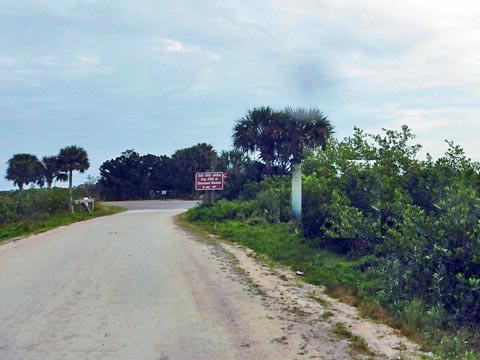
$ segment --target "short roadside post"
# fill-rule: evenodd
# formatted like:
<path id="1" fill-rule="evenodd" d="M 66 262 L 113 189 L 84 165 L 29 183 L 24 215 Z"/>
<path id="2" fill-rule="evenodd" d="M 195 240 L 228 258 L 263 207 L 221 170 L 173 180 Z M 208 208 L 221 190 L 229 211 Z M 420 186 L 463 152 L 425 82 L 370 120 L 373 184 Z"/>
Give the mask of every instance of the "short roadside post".
<path id="1" fill-rule="evenodd" d="M 292 214 L 295 219 L 300 219 L 302 215 L 302 177 L 301 164 L 295 164 L 292 168 L 292 187 L 291 196 Z"/>
<path id="2" fill-rule="evenodd" d="M 212 204 L 214 196 L 214 191 L 218 191 L 223 190 L 224 176 L 223 172 L 197 172 L 195 175 L 195 191 L 205 191 L 206 198 L 207 204 Z"/>
<path id="3" fill-rule="evenodd" d="M 90 213 L 94 211 L 94 200 L 87 196 L 80 200 L 74 200 L 73 203 L 83 205 L 81 206 L 85 209 L 84 210 Z"/>

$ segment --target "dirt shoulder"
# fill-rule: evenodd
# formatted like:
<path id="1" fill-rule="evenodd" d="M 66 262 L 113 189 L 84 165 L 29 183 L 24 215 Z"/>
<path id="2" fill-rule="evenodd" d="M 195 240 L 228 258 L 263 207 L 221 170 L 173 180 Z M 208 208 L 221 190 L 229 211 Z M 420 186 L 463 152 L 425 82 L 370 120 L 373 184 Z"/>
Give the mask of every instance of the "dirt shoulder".
<path id="1" fill-rule="evenodd" d="M 303 358 L 342 359 L 418 359 L 427 356 L 419 351 L 419 346 L 400 335 L 397 330 L 361 317 L 356 308 L 340 302 L 326 295 L 323 288 L 303 282 L 301 276 L 294 271 L 262 259 L 251 249 L 224 241 L 216 236 L 207 234 L 197 228 L 181 223 L 187 230 L 191 231 L 215 248 L 217 253 L 224 253 L 223 257 L 230 257 L 229 262 L 237 276 L 241 276 L 260 297 L 263 305 L 274 317 L 282 322 L 283 335 L 277 340 L 298 348 L 297 354 Z"/>

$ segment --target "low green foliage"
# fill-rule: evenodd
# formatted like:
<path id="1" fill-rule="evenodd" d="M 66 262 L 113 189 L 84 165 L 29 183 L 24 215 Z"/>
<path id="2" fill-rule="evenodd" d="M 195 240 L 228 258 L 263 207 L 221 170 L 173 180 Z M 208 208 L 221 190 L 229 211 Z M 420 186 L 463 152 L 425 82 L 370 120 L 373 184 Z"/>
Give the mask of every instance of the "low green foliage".
<path id="1" fill-rule="evenodd" d="M 234 201 L 219 200 L 214 207 L 208 206 L 203 206 L 199 208 L 194 212 L 188 212 L 187 215 L 189 221 L 219 221 L 227 219 L 246 219 L 252 216 L 255 209 L 255 206 L 253 202 Z"/>
<path id="2" fill-rule="evenodd" d="M 343 323 L 336 323 L 333 328 L 332 331 L 334 334 L 343 339 L 348 339 L 350 342 L 350 346 L 352 350 L 356 353 L 360 353 L 371 356 L 375 355 L 369 348 L 367 344 L 364 339 L 356 335 L 352 334 L 350 330 L 347 329 Z"/>
<path id="3" fill-rule="evenodd" d="M 303 270 L 307 281 L 324 284 L 330 292 L 344 301 L 360 307 L 364 313 L 397 326 L 407 334 L 423 336 L 426 346 L 448 358 L 460 358 L 472 349 L 480 350 L 480 164 L 469 160 L 461 148 L 451 143 L 445 155 L 434 161 L 429 155 L 424 159 L 417 158 L 421 145 L 413 143 L 414 134 L 404 125 L 399 131 L 385 130 L 380 134 L 367 134 L 357 128 L 352 136 L 341 141 L 332 139 L 323 150 L 303 155 L 303 212 L 300 224 L 290 225 L 290 178 L 286 176 L 270 176 L 257 183 L 246 184 L 239 198 L 248 201 L 252 211 L 250 217 L 245 211 L 240 218 L 225 202 L 197 215 L 189 215 L 191 219 L 213 224 L 213 230 L 225 237 L 239 241 L 276 260 Z M 234 208 L 242 208 L 241 203 L 235 202 Z"/>
<path id="4" fill-rule="evenodd" d="M 59 213 L 38 221 L 27 220 L 0 226 L 0 243 L 10 239 L 22 236 L 40 233 L 57 227 L 71 224 L 80 221 L 91 219 L 97 217 L 111 215 L 124 211 L 124 209 L 108 206 L 97 206 L 94 212 L 90 213 L 79 211 L 74 214 L 68 212 L 64 213 Z"/>
<path id="5" fill-rule="evenodd" d="M 237 211 L 237 215 L 225 210 L 229 205 L 219 201 L 213 207 L 207 208 L 200 207 L 189 210 L 185 216 L 189 220 L 202 228 L 227 240 L 234 241 L 253 249 L 259 254 L 266 255 L 272 260 L 289 266 L 295 270 L 304 271 L 303 279 L 310 283 L 325 286 L 329 294 L 347 303 L 358 306 L 363 314 L 401 329 L 405 334 L 423 342 L 426 350 L 433 351 L 442 357 L 450 359 L 460 358 L 469 351 L 473 354 L 478 355 L 473 349 L 478 349 L 478 333 L 466 330 L 454 325 L 451 319 L 442 307 L 428 305 L 422 300 L 406 301 L 395 300 L 385 287 L 384 263 L 381 258 L 371 255 L 352 257 L 318 247 L 318 244 L 303 238 L 296 223 L 281 223 L 253 222 L 245 219 L 246 213 Z M 399 311 L 387 310 L 383 303 L 387 299 L 398 302 L 394 304 Z M 230 216 L 228 220 L 221 219 L 220 213 L 226 213 Z M 234 202 L 233 207 L 241 209 L 241 202 Z"/>
<path id="6" fill-rule="evenodd" d="M 427 308 L 443 314 L 443 319 L 451 326 L 471 326 L 476 329 L 480 323 L 480 192 L 480 165 L 467 158 L 461 148 L 451 143 L 445 155 L 434 162 L 429 156 L 426 160 L 418 160 L 417 155 L 421 145 L 411 144 L 414 135 L 404 126 L 401 131 L 386 131 L 381 135 L 368 135 L 357 129 L 352 137 L 340 142 L 332 141 L 323 152 L 308 157 L 304 163 L 304 214 L 302 220 L 303 234 L 318 246 L 345 253 L 352 257 L 373 256 L 380 281 L 378 287 L 380 304 L 395 313 L 402 313 L 411 303 L 419 299 Z"/>
<path id="7" fill-rule="evenodd" d="M 0 193 L 0 226 L 25 221 L 30 221 L 34 222 L 44 220 L 55 214 L 63 213 L 68 211 L 68 207 L 70 195 L 68 189 L 57 188 L 51 189 L 32 189 L 21 192 L 6 192 Z M 82 198 L 87 195 L 82 189 L 74 189 L 73 195 L 73 199 Z"/>
<path id="8" fill-rule="evenodd" d="M 324 312 L 323 312 L 321 316 L 320 317 L 323 321 L 327 321 L 328 320 L 335 315 L 334 313 L 328 310 Z"/>
<path id="9" fill-rule="evenodd" d="M 266 221 L 270 223 L 281 222 L 287 222 L 290 218 L 290 176 L 272 176 L 265 178 L 262 182 L 254 183 L 247 183 L 243 191 L 240 195 L 240 198 L 250 200 L 254 203 L 257 215 L 261 217 Z"/>
<path id="10" fill-rule="evenodd" d="M 122 210 L 111 207 L 96 206 L 94 213 L 88 215 L 79 205 L 75 214 L 71 214 L 68 207 L 70 195 L 68 189 L 63 189 L 55 188 L 53 189 L 32 189 L 21 192 L 6 192 L 0 193 L 0 242 L 12 238 L 20 236 L 44 231 L 59 226 L 64 225 L 94 217 L 113 214 Z M 75 198 L 82 198 L 87 194 L 81 189 L 75 189 L 73 196 Z"/>

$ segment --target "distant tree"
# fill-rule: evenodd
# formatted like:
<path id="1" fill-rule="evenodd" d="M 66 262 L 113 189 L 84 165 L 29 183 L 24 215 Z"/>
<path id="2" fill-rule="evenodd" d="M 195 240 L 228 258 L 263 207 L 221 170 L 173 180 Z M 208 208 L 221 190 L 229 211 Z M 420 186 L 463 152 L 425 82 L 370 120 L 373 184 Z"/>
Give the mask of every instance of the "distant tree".
<path id="1" fill-rule="evenodd" d="M 58 163 L 60 171 L 67 172 L 68 176 L 70 194 L 72 194 L 72 181 L 73 171 L 78 171 L 81 173 L 85 172 L 89 167 L 90 165 L 87 152 L 83 148 L 73 145 L 61 149 L 58 156 Z M 70 204 L 70 208 L 73 213 L 73 199 L 71 198 Z"/>
<path id="2" fill-rule="evenodd" d="M 20 191 L 23 191 L 24 185 L 32 183 L 37 183 L 42 184 L 42 165 L 38 159 L 35 155 L 22 153 L 20 154 L 15 154 L 7 163 L 8 165 L 5 179 L 15 182 L 13 184 L 18 186 Z"/>
<path id="3" fill-rule="evenodd" d="M 299 217 L 301 213 L 301 168 L 300 164 L 305 150 L 309 149 L 324 148 L 333 131 L 333 127 L 328 119 L 317 109 L 308 110 L 301 108 L 296 109 L 286 108 L 282 111 L 275 111 L 269 107 L 260 107 L 249 111 L 246 116 L 237 121 L 234 127 L 232 138 L 234 147 L 245 152 L 253 153 L 258 152 L 265 165 L 267 175 L 280 174 L 290 171 L 292 175 L 292 212 L 295 217 Z"/>
<path id="4" fill-rule="evenodd" d="M 319 109 L 309 109 L 299 108 L 295 109 L 287 107 L 281 112 L 276 114 L 277 118 L 276 125 L 280 128 L 276 131 L 280 134 L 277 138 L 277 142 L 278 160 L 282 163 L 283 167 L 289 168 L 293 165 L 300 163 L 303 157 L 304 149 L 310 149 L 315 150 L 319 148 L 324 149 L 329 139 L 333 133 L 333 126 L 326 116 Z"/>
<path id="5" fill-rule="evenodd" d="M 278 126 L 276 126 L 277 117 L 275 111 L 269 107 L 260 107 L 248 111 L 246 115 L 236 122 L 233 131 L 232 139 L 234 147 L 245 152 L 253 153 L 258 152 L 261 159 L 264 161 L 267 173 L 271 173 L 276 156 L 276 147 L 277 137 L 280 135 Z"/>
<path id="6" fill-rule="evenodd" d="M 261 180 L 265 170 L 265 165 L 259 161 L 251 159 L 247 154 L 240 150 L 235 149 L 233 150 L 221 152 L 217 166 L 217 170 L 225 173 L 225 178 L 224 189 L 222 192 L 222 197 L 229 199 L 237 198 L 247 182 L 257 182 Z"/>
<path id="7" fill-rule="evenodd" d="M 109 200 L 116 200 L 137 199 L 138 182 L 137 181 L 138 166 L 140 155 L 132 149 L 122 152 L 120 156 L 114 159 L 105 161 L 99 168 L 100 174 L 99 184 L 102 197 Z"/>
<path id="8" fill-rule="evenodd" d="M 273 174 L 276 167 L 281 173 L 290 169 L 291 165 L 301 161 L 304 150 L 308 148 L 315 149 L 319 147 L 323 148 L 333 132 L 333 127 L 328 119 L 318 109 L 286 108 L 282 111 L 275 111 L 269 107 L 261 107 L 248 111 L 246 116 L 237 121 L 234 127 L 232 136 L 234 148 L 250 153 L 258 153 L 265 164 L 267 174 Z"/>
<path id="9" fill-rule="evenodd" d="M 163 190 L 170 192 L 173 188 L 172 180 L 173 166 L 171 158 L 165 155 L 158 156 L 150 154 L 142 156 L 142 162 L 146 177 L 146 194 L 150 197 L 156 197 Z"/>
<path id="10" fill-rule="evenodd" d="M 102 196 L 107 199 L 116 200 L 139 199 L 147 199 L 155 196 L 160 190 L 171 190 L 170 179 L 172 175 L 171 160 L 168 156 L 157 156 L 149 154 L 142 156 L 133 150 L 126 150 L 119 157 L 104 162 L 100 167 L 100 178 L 98 182 Z"/>
<path id="11" fill-rule="evenodd" d="M 193 193 L 194 189 L 194 178 L 196 172 L 200 172 L 214 170 L 218 161 L 218 157 L 216 152 L 211 145 L 204 143 L 200 143 L 194 146 L 176 151 L 172 157 L 173 172 L 172 177 L 172 183 L 179 195 L 185 196 Z"/>
<path id="12" fill-rule="evenodd" d="M 65 173 L 60 171 L 59 167 L 58 156 L 44 156 L 42 159 L 43 171 L 43 175 L 47 184 L 47 187 L 50 189 L 54 180 L 63 181 L 67 181 L 69 176 Z"/>

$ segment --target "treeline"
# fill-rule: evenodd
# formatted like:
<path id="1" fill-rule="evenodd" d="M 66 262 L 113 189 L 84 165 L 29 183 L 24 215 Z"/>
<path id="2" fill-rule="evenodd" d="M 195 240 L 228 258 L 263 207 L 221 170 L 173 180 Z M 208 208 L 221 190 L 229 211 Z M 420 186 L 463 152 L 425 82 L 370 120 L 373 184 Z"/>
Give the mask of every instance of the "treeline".
<path id="1" fill-rule="evenodd" d="M 26 185 L 30 184 L 42 187 L 46 185 L 50 189 L 55 181 L 69 181 L 69 189 L 72 189 L 72 183 L 73 171 L 85 172 L 90 166 L 87 152 L 83 148 L 73 145 L 60 149 L 58 155 L 50 156 L 44 156 L 40 161 L 35 154 L 22 153 L 13 155 L 7 162 L 7 169 L 5 178 L 13 182 L 19 189 L 21 193 Z"/>
<path id="2" fill-rule="evenodd" d="M 251 110 L 235 124 L 232 137 L 234 149 L 217 153 L 210 144 L 202 143 L 188 148 L 177 150 L 172 156 L 162 155 L 141 155 L 133 150 L 127 150 L 118 157 L 103 163 L 100 168 L 100 177 L 98 183 L 98 188 L 103 198 L 110 200 L 147 199 L 169 197 L 191 198 L 199 195 L 194 192 L 194 172 L 211 171 L 220 171 L 225 173 L 225 188 L 219 195 L 227 199 L 236 199 L 247 182 L 258 182 L 266 176 L 289 174 L 292 166 L 302 160 L 304 149 L 323 148 L 333 131 L 332 123 L 317 109 L 301 109 L 286 108 L 280 111 L 267 107 L 259 107 Z"/>
<path id="3" fill-rule="evenodd" d="M 195 196 L 194 189 L 194 177 L 196 172 L 209 171 L 221 171 L 225 173 L 226 177 L 225 187 L 222 196 L 231 199 L 236 197 L 247 181 L 259 181 L 266 167 L 260 162 L 252 159 L 242 152 L 233 150 L 229 151 L 224 151 L 218 154 L 210 144 L 201 143 L 194 146 L 176 151 L 171 157 L 164 155 L 159 156 L 150 154 L 141 155 L 133 150 L 127 150 L 118 157 L 104 162 L 100 168 L 100 177 L 96 186 L 105 200 L 125 200 L 175 198 L 191 198 Z"/>
<path id="4" fill-rule="evenodd" d="M 73 145 L 60 149 L 58 154 L 53 156 L 45 156 L 40 160 L 33 154 L 22 153 L 13 155 L 7 163 L 6 179 L 12 181 L 20 190 L 16 192 L 0 192 L 0 240 L 24 234 L 36 230 L 51 227 L 54 221 L 59 225 L 73 221 L 75 217 L 66 215 L 74 212 L 73 198 L 91 195 L 80 188 L 73 189 L 72 180 L 74 171 L 84 172 L 90 165 L 87 152 L 83 148 Z M 56 181 L 69 181 L 69 189 L 52 188 L 52 184 Z M 24 190 L 25 186 L 30 184 L 42 187 L 46 185 L 48 189 L 34 189 Z"/>

